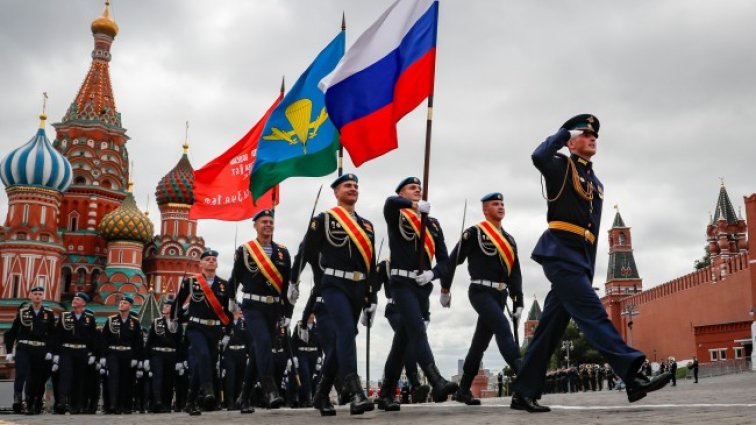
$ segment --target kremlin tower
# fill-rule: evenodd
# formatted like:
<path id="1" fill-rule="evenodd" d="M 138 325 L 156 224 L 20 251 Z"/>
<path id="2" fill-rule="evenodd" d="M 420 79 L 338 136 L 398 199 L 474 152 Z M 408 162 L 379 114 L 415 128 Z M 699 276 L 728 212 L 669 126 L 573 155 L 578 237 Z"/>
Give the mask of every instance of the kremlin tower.
<path id="1" fill-rule="evenodd" d="M 711 257 L 711 263 L 713 274 L 712 279 L 717 280 L 726 276 L 729 272 L 727 268 L 727 262 L 731 258 L 748 251 L 748 242 L 747 237 L 748 227 L 742 215 L 737 216 L 724 184 L 722 180 L 714 215 L 706 229 L 707 241 L 707 250 Z"/>

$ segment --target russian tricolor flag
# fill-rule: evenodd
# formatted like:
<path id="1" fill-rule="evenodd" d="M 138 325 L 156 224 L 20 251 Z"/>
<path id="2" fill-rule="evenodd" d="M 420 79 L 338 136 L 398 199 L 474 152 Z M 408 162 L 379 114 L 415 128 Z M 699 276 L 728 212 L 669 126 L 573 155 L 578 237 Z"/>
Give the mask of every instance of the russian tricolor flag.
<path id="1" fill-rule="evenodd" d="M 354 44 L 331 73 L 322 79 L 319 86 L 325 93 L 325 102 L 330 119 L 340 131 L 341 143 L 347 149 L 355 167 L 398 147 L 396 123 L 426 98 L 433 93 L 438 14 L 438 0 L 397 0 Z"/>

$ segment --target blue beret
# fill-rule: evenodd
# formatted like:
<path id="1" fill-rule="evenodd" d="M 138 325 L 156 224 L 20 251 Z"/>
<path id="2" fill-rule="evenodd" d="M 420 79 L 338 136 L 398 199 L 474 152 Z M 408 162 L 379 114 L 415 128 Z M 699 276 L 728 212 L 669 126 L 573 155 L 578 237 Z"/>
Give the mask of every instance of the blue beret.
<path id="1" fill-rule="evenodd" d="M 259 218 L 267 216 L 273 218 L 274 218 L 276 212 L 272 209 L 264 209 L 255 214 L 253 218 L 253 221 L 257 221 Z"/>
<path id="2" fill-rule="evenodd" d="M 31 294 L 31 292 L 35 292 L 39 291 L 40 292 L 44 292 L 44 287 L 42 286 L 34 286 L 36 287 L 32 287 L 29 291 Z"/>
<path id="3" fill-rule="evenodd" d="M 90 302 L 91 298 L 90 299 L 89 295 L 84 292 L 76 292 L 74 296 L 76 298 L 80 298 L 84 301 L 86 302 Z"/>
<path id="4" fill-rule="evenodd" d="M 164 301 L 163 305 L 171 305 L 171 306 L 175 304 L 175 299 L 171 298 Z"/>
<path id="5" fill-rule="evenodd" d="M 336 178 L 332 183 L 330 187 L 334 189 L 340 185 L 341 184 L 347 181 L 353 181 L 358 184 L 358 177 L 354 174 L 350 173 L 348 174 L 343 174 L 343 175 Z"/>
<path id="6" fill-rule="evenodd" d="M 599 132 L 600 124 L 598 118 L 591 114 L 581 114 L 571 118 L 562 125 L 562 128 L 569 130 L 581 130 L 592 133 L 597 137 Z"/>
<path id="7" fill-rule="evenodd" d="M 396 187 L 395 192 L 398 193 L 402 190 L 403 187 L 409 184 L 414 184 L 421 185 L 421 181 L 419 178 L 415 177 L 407 177 L 399 183 L 400 184 Z"/>
<path id="8" fill-rule="evenodd" d="M 503 201 L 503 196 L 501 193 L 497 192 L 493 192 L 486 195 L 481 198 L 481 202 L 486 203 L 484 202 L 492 201 L 496 200 Z"/>
<path id="9" fill-rule="evenodd" d="M 131 296 L 127 295 L 123 295 L 121 299 L 121 301 L 126 301 L 133 305 L 134 304 L 134 300 Z"/>
<path id="10" fill-rule="evenodd" d="M 200 259 L 202 259 L 209 256 L 218 257 L 219 254 L 218 251 L 208 248 L 201 254 Z"/>

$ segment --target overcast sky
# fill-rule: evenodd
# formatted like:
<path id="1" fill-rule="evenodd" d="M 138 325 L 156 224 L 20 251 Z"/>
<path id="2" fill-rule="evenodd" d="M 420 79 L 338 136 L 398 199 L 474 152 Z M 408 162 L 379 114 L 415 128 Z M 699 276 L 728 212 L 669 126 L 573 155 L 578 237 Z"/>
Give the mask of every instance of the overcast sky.
<path id="1" fill-rule="evenodd" d="M 546 206 L 529 153 L 568 118 L 579 113 L 594 113 L 602 122 L 594 169 L 606 187 L 595 284 L 603 289 L 606 274 L 608 229 L 617 203 L 626 224 L 632 228 L 636 261 L 646 289 L 692 271 L 694 260 L 702 256 L 709 213 L 714 208 L 722 176 L 737 212 L 745 196 L 756 191 L 753 168 L 756 146 L 752 139 L 756 112 L 756 1 L 559 1 L 441 0 L 429 199 L 442 224 L 450 250 L 460 234 L 464 199 L 470 201 L 466 226 L 482 220 L 478 199 L 487 192 L 502 191 L 508 211 L 503 225 L 518 241 L 528 311 L 534 296 L 542 303 L 549 287 L 540 267 L 528 257 L 545 226 Z M 190 122 L 190 160 L 196 169 L 213 159 L 244 135 L 277 97 L 282 74 L 290 85 L 339 30 L 343 10 L 347 19 L 347 47 L 391 4 L 391 0 L 134 1 L 113 1 L 112 13 L 121 29 L 112 47 L 110 69 L 117 109 L 131 139 L 127 146 L 134 165 L 135 197 L 156 221 L 155 185 L 180 159 L 185 120 Z M 0 156 L 26 142 L 36 131 L 43 90 L 49 93 L 49 123 L 60 122 L 89 68 L 93 43 L 89 26 L 102 11 L 102 0 L 37 1 L 6 0 L 0 18 Z M 426 112 L 424 105 L 399 122 L 400 148 L 355 170 L 347 159 L 346 171 L 358 173 L 362 190 L 357 212 L 376 223 L 378 241 L 386 235 L 381 208 L 399 180 L 410 175 L 421 176 Z M 466 296 L 466 269 L 457 274 L 451 310 L 440 308 L 437 288 L 432 295 L 431 345 L 444 375 L 456 373 L 456 361 L 467 353 L 476 317 Z M 319 210 L 334 205 L 329 178 L 291 179 L 282 184 L 275 239 L 296 248 L 304 232 L 317 188 L 325 184 Z M 239 242 L 252 237 L 250 221 L 234 224 L 203 219 L 198 226 L 208 245 L 220 250 L 221 275 L 229 274 L 236 228 Z M 381 305 L 371 341 L 371 379 L 379 378 L 392 336 Z M 485 367 L 501 368 L 504 364 L 493 342 L 484 359 Z M 357 339 L 361 370 L 364 375 L 364 331 Z M 7 215 L 7 196 L 0 194 L 0 215 Z M 303 283 L 303 299 L 308 295 L 309 274 Z M 47 126 L 48 138 L 54 139 L 54 128 Z"/>

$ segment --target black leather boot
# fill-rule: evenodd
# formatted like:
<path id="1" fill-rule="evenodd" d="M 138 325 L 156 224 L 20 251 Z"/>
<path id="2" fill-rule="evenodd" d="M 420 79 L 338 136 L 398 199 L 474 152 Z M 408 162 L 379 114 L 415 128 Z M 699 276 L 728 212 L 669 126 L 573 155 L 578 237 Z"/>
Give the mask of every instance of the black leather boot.
<path id="1" fill-rule="evenodd" d="M 185 411 L 191 416 L 197 416 L 201 415 L 201 411 L 199 407 L 197 399 L 199 395 L 190 390 L 189 389 L 188 399 L 186 404 Z"/>
<path id="2" fill-rule="evenodd" d="M 442 377 L 436 365 L 432 363 L 423 368 L 424 372 L 432 386 L 431 395 L 435 403 L 447 401 L 449 395 L 455 393 L 458 389 L 458 384 L 448 381 Z"/>
<path id="3" fill-rule="evenodd" d="M 19 414 L 23 412 L 23 397 L 22 393 L 18 392 L 17 392 L 15 393 L 14 394 L 14 400 L 12 405 L 12 409 L 13 413 Z"/>
<path id="4" fill-rule="evenodd" d="M 265 394 L 267 407 L 270 409 L 277 409 L 281 407 L 285 402 L 284 398 L 279 395 L 277 386 L 276 386 L 274 378 L 272 376 L 268 376 L 263 379 L 263 387 Z"/>
<path id="5" fill-rule="evenodd" d="M 626 380 L 626 390 L 628 399 L 631 403 L 639 400 L 645 397 L 648 393 L 662 388 L 668 384 L 672 377 L 671 373 L 666 372 L 650 379 L 640 374 L 637 374 L 633 377 Z"/>
<path id="6" fill-rule="evenodd" d="M 455 399 L 459 402 L 464 403 L 468 405 L 480 405 L 481 401 L 473 396 L 470 389 L 474 376 L 467 374 L 463 374 L 460 382 L 459 387 L 455 395 Z"/>
<path id="7" fill-rule="evenodd" d="M 70 413 L 69 397 L 67 396 L 61 396 L 61 399 L 56 405 L 54 413 L 59 414 L 63 414 Z"/>
<path id="8" fill-rule="evenodd" d="M 334 377 L 323 374 L 320 381 L 316 387 L 316 391 L 313 397 L 313 407 L 321 412 L 321 416 L 336 416 L 336 411 L 330 399 L 330 393 L 334 381 Z"/>
<path id="9" fill-rule="evenodd" d="M 539 413 L 550 412 L 551 410 L 549 407 L 540 405 L 536 399 L 524 396 L 517 393 L 513 393 L 510 408 L 516 410 L 524 410 L 530 413 Z"/>
<path id="10" fill-rule="evenodd" d="M 349 391 L 351 395 L 350 410 L 350 414 L 355 415 L 374 410 L 374 404 L 368 400 L 365 395 L 359 377 L 356 373 L 352 373 L 344 377 L 345 382 L 345 386 Z"/>
<path id="11" fill-rule="evenodd" d="M 240 409 L 240 413 L 245 414 L 249 414 L 254 413 L 254 409 L 251 404 L 250 400 L 251 396 L 252 382 L 245 380 L 243 383 L 242 390 L 240 395 L 236 402 Z"/>
<path id="12" fill-rule="evenodd" d="M 376 401 L 377 406 L 379 410 L 390 411 L 400 411 L 400 404 L 396 402 L 394 397 L 395 391 L 395 385 L 393 384 L 397 380 L 384 380 L 384 381 L 380 389 L 380 394 Z"/>
<path id="13" fill-rule="evenodd" d="M 421 383 L 419 377 L 417 370 L 406 373 L 412 389 L 410 394 L 411 402 L 412 404 L 425 403 L 427 402 L 428 395 L 431 390 L 430 386 Z"/>

